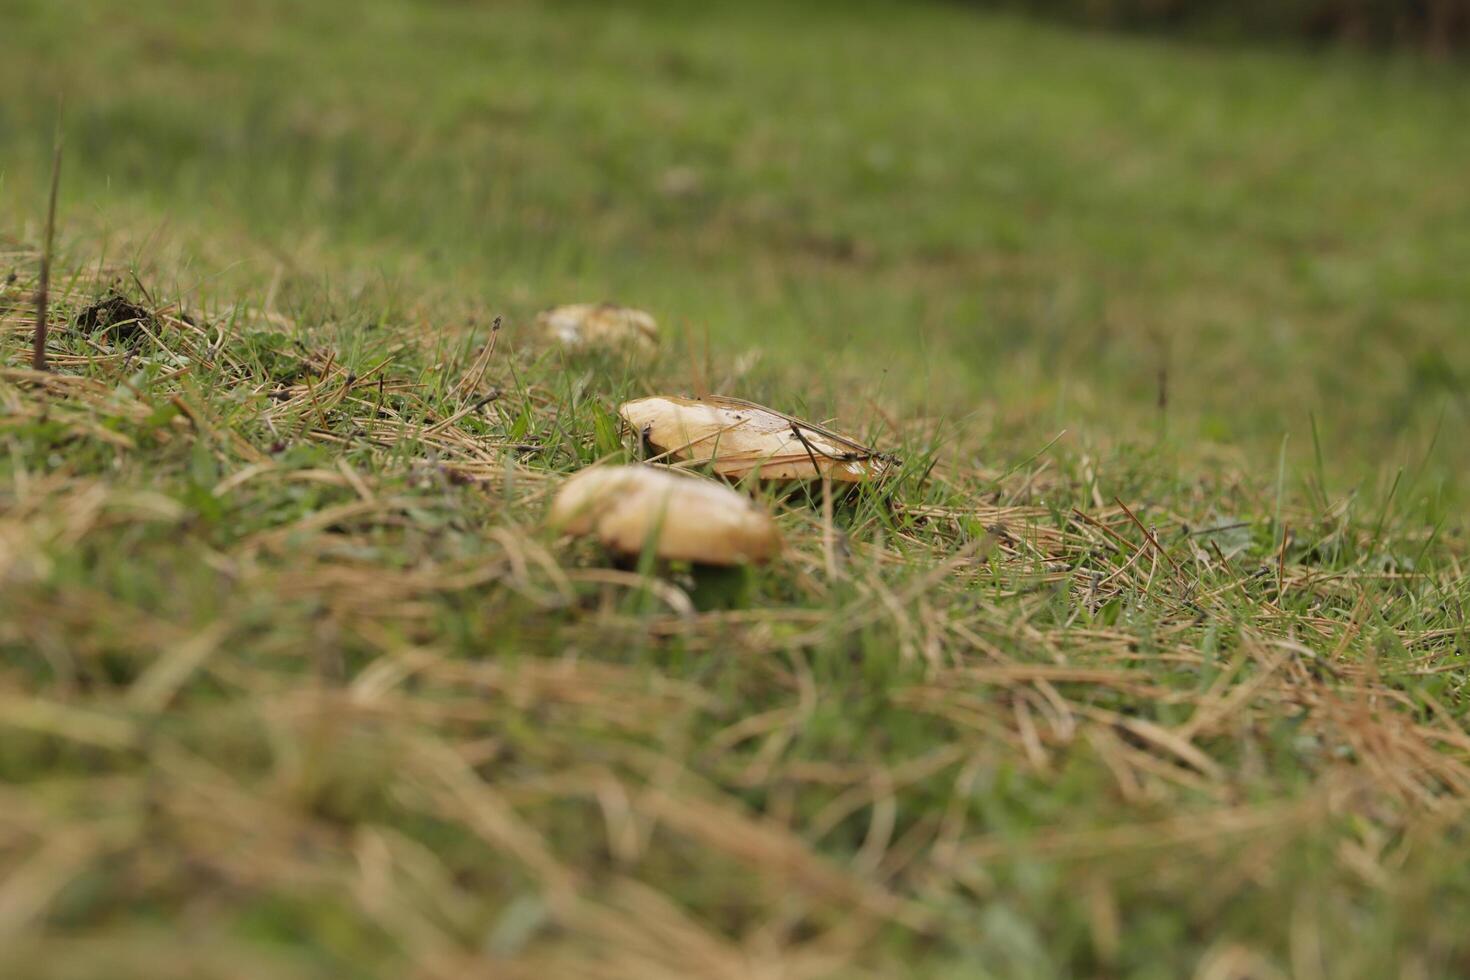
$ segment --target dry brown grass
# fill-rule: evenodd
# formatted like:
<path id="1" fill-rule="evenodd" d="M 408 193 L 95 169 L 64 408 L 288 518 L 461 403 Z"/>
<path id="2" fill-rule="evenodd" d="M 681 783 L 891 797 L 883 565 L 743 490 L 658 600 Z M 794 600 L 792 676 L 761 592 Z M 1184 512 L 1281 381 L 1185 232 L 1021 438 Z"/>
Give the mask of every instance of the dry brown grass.
<path id="1" fill-rule="evenodd" d="M 1371 968 L 1373 951 L 1352 947 L 1350 921 L 1301 905 L 1309 894 L 1377 913 L 1435 888 L 1432 864 L 1466 824 L 1470 763 L 1455 596 L 1463 589 L 1457 547 L 1440 543 L 1427 570 L 1383 569 L 1372 524 L 1289 503 L 1280 545 L 1246 542 L 1230 555 L 1199 528 L 1216 513 L 1263 514 L 1268 493 L 1243 476 L 1165 498 L 1102 496 L 1093 461 L 1040 462 L 1008 477 L 949 464 L 856 502 L 770 497 L 791 547 L 788 563 L 747 583 L 740 601 L 708 601 L 683 569 L 648 578 L 538 530 L 539 513 L 570 462 L 510 430 L 519 412 L 599 456 L 588 405 L 615 405 L 611 389 L 573 406 L 546 361 L 484 342 L 433 372 L 425 339 L 400 331 L 355 365 L 293 321 L 246 311 L 206 320 L 159 301 L 133 343 L 85 337 L 65 325 L 115 277 L 106 270 L 76 277 L 55 298 L 51 374 L 20 367 L 31 328 L 21 281 L 6 288 L 0 390 L 0 723 L 6 730 L 0 812 L 0 939 L 11 972 L 72 977 L 105 962 L 114 975 L 251 976 L 350 971 L 381 976 L 782 977 L 892 975 L 904 959 L 959 956 L 985 909 L 1034 902 L 1037 930 L 1070 972 L 1121 970 L 1150 915 L 1177 915 L 1200 950 L 1196 977 L 1322 975 L 1346 948 Z M 1381 955 L 1433 970 L 1467 964 L 1467 946 L 1449 930 L 1403 928 Z M 277 330 L 302 367 L 287 383 L 263 375 L 245 333 Z M 1393 528 L 1400 552 L 1424 542 L 1420 527 Z M 1330 536 L 1345 559 L 1315 554 Z"/>

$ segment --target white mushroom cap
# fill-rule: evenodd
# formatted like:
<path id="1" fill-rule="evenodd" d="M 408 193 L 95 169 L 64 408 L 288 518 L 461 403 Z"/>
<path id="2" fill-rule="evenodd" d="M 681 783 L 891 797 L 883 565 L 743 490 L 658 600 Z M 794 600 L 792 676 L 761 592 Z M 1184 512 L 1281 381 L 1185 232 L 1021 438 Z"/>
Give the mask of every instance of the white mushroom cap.
<path id="1" fill-rule="evenodd" d="M 608 303 L 595 304 L 573 304 L 556 307 L 537 314 L 536 325 L 548 338 L 570 348 L 613 347 L 653 349 L 658 342 L 658 330 L 654 316 L 644 311 Z"/>
<path id="2" fill-rule="evenodd" d="M 727 565 L 765 561 L 780 553 L 781 539 L 773 520 L 747 498 L 725 486 L 647 466 L 597 466 L 575 473 L 560 489 L 551 506 L 548 523 L 559 530 L 578 536 L 595 535 L 607 548 L 625 555 L 639 555 L 652 537 L 654 551 L 659 557 L 715 565 Z"/>
<path id="3" fill-rule="evenodd" d="M 757 470 L 763 480 L 811 480 L 825 477 L 834 481 L 856 483 L 881 474 L 888 462 L 882 454 L 834 432 L 751 403 L 714 396 L 699 400 L 676 396 L 656 396 L 622 404 L 619 415 L 656 450 L 677 459 L 709 462 L 719 475 L 738 480 Z"/>

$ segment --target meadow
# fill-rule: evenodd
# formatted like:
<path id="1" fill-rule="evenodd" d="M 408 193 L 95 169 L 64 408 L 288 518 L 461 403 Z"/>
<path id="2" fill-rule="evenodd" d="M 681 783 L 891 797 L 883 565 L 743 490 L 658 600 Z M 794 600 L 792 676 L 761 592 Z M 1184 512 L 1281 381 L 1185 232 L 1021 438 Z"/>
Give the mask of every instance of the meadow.
<path id="1" fill-rule="evenodd" d="M 41 977 L 1449 977 L 1470 973 L 1470 703 L 1465 581 L 1470 355 L 1470 73 L 1414 55 L 1093 34 L 950 3 L 720 4 L 346 0 L 14 0 L 5 13 L 0 96 L 0 973 Z M 892 474 L 854 491 L 749 486 L 786 536 L 785 555 L 717 582 L 682 564 L 625 566 L 542 525 L 549 498 L 570 471 L 639 454 L 615 413 L 624 399 L 663 392 L 728 394 L 829 424 L 897 455 Z M 538 309 L 605 299 L 653 311 L 663 332 L 657 355 L 565 352 L 533 329 Z M 58 117 L 63 143 L 48 373 L 30 369 L 36 279 Z"/>

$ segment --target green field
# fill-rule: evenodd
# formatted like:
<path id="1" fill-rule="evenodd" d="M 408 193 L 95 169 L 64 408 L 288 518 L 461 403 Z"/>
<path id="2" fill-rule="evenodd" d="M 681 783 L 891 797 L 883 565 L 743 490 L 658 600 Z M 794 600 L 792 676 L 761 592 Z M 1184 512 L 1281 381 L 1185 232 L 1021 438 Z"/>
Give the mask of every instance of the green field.
<path id="1" fill-rule="evenodd" d="M 34 977 L 1449 977 L 1470 974 L 1470 676 L 1464 508 L 1470 497 L 1470 72 L 1402 57 L 1083 34 L 948 3 L 534 3 L 461 0 L 13 0 L 0 20 L 0 975 Z M 637 451 L 616 425 L 622 399 L 657 392 L 723 392 L 836 426 L 900 455 L 891 478 L 827 502 L 820 487 L 752 487 L 786 535 L 782 560 L 721 577 L 650 561 L 631 571 L 541 525 L 564 474 Z M 566 354 L 532 329 L 538 309 L 606 298 L 652 310 L 664 332 L 658 356 Z M 64 141 L 47 375 L 29 370 L 32 308 L 59 100 Z M 80 328 L 77 316 L 115 291 L 144 311 L 139 329 Z"/>

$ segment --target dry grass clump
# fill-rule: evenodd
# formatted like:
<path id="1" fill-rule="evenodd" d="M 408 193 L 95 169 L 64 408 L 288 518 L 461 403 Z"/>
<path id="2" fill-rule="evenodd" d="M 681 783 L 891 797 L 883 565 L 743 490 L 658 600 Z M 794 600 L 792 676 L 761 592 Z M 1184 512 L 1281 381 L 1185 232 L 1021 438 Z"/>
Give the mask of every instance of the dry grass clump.
<path id="1" fill-rule="evenodd" d="M 9 975 L 69 975 L 102 963 L 150 975 L 317 975 L 322 960 L 369 975 L 650 977 L 887 975 L 915 954 L 1100 974 L 1130 963 L 1135 943 L 1176 967 L 1202 960 L 1221 976 L 1403 954 L 1437 965 L 1465 962 L 1458 928 L 1422 925 L 1419 950 L 1374 949 L 1314 903 L 1378 913 L 1435 894 L 1447 835 L 1463 832 L 1470 785 L 1458 548 L 1406 520 L 1360 520 L 1334 505 L 1270 507 L 1273 492 L 1242 476 L 1158 497 L 1178 476 L 1117 452 L 1118 476 L 1061 452 L 1004 476 L 933 462 L 914 440 L 886 479 L 839 500 L 819 489 L 764 496 L 787 542 L 787 561 L 756 571 L 740 596 L 709 595 L 681 569 L 615 570 L 537 527 L 566 471 L 633 453 L 617 441 L 612 381 L 578 399 L 533 357 L 480 337 L 437 373 L 408 327 L 348 353 L 304 325 L 241 308 L 212 317 L 121 287 L 146 313 L 127 336 L 72 326 L 111 284 L 79 275 L 55 295 L 50 374 L 23 367 L 30 317 L 6 287 L 0 379 L 0 781 L 0 959 Z M 1175 922 L 1193 938 L 1148 947 L 1156 923 Z M 1021 933 L 1019 961 L 974 949 Z"/>

